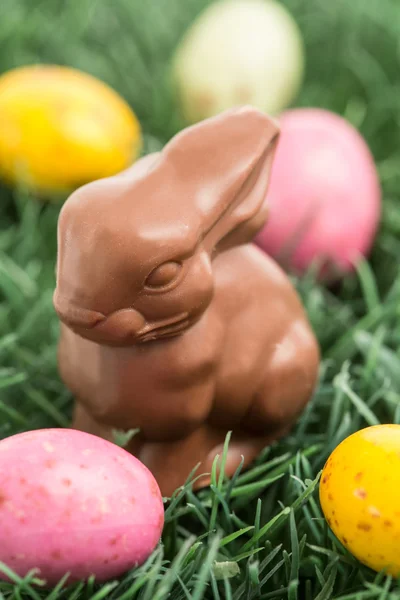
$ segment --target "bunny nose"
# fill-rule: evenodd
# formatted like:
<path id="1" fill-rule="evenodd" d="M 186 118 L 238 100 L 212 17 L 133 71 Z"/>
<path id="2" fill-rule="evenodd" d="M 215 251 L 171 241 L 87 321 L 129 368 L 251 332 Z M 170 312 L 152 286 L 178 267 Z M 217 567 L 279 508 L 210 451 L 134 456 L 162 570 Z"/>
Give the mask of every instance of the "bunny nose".
<path id="1" fill-rule="evenodd" d="M 114 341 L 122 341 L 127 338 L 136 338 L 147 322 L 140 313 L 133 309 L 123 309 L 112 314 L 103 321 L 96 325 L 94 329 L 98 334 Z"/>

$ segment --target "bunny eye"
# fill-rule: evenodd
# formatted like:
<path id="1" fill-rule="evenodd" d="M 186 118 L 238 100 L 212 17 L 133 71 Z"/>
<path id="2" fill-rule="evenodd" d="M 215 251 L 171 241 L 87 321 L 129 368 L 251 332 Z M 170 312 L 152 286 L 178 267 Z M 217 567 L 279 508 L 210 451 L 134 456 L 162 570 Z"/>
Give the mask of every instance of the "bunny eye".
<path id="1" fill-rule="evenodd" d="M 181 263 L 173 261 L 169 261 L 159 266 L 152 271 L 147 278 L 145 283 L 146 287 L 153 288 L 162 288 L 167 286 L 173 282 L 176 278 L 180 272 L 182 267 Z"/>

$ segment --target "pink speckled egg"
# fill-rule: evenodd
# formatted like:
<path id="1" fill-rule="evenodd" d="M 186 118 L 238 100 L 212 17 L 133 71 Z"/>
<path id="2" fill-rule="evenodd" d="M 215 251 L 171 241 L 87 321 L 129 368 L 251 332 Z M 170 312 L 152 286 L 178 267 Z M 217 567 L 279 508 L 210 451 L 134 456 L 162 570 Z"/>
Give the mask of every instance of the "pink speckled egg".
<path id="1" fill-rule="evenodd" d="M 93 574 L 101 581 L 117 577 L 129 569 L 144 562 L 154 549 L 160 538 L 164 521 L 163 502 L 157 483 L 147 468 L 138 460 L 116 445 L 87 433 L 65 429 L 48 429 L 24 433 L 7 438 L 0 442 L 0 559 L 22 577 L 32 568 L 40 568 L 40 575 L 50 585 L 57 583 L 65 573 L 70 572 L 69 582 L 84 579 Z"/>
<path id="2" fill-rule="evenodd" d="M 380 217 L 381 193 L 378 177 L 373 158 L 365 141 L 356 129 L 342 117 L 322 109 L 303 108 L 288 111 L 280 117 L 281 135 L 273 165 L 268 195 L 270 210 L 269 221 L 256 240 L 259 246 L 275 258 L 286 268 L 300 273 L 306 271 L 315 260 L 320 266 L 320 278 L 332 279 L 352 270 L 358 259 L 367 254 L 371 247 Z"/>

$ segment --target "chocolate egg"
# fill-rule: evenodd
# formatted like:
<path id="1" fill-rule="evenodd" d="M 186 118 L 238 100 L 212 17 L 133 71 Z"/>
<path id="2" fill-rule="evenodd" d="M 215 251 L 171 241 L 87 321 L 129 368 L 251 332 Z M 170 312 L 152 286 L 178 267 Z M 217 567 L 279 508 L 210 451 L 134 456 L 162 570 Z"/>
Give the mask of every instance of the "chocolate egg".
<path id="1" fill-rule="evenodd" d="M 105 83 L 86 73 L 69 67 L 55 65 L 22 66 L 0 75 L 0 175 L 10 184 L 22 183 L 45 198 L 52 198 L 67 193 L 84 183 L 112 175 L 130 166 L 137 159 L 142 143 L 140 125 L 135 114 L 123 98 Z"/>
<path id="2" fill-rule="evenodd" d="M 284 6 L 273 0 L 227 0 L 211 4 L 193 23 L 179 45 L 173 63 L 173 75 L 182 111 L 187 121 L 193 123 L 215 115 L 236 105 L 250 104 L 268 113 L 277 114 L 288 106 L 297 94 L 303 78 L 304 64 L 304 52 L 302 38 L 296 22 Z"/>
<path id="3" fill-rule="evenodd" d="M 400 573 L 399 543 L 400 537 L 400 425 L 379 425 L 366 428 L 355 433 L 347 438 L 333 451 L 322 472 L 320 488 L 320 500 L 324 514 L 331 529 L 347 549 L 363 563 L 377 571 L 386 569 L 389 574 L 398 577 Z"/>
<path id="4" fill-rule="evenodd" d="M 287 269 L 300 273 L 307 271 L 313 263 L 319 263 L 320 279 L 333 280 L 352 270 L 359 260 L 368 253 L 371 248 L 379 222 L 381 207 L 381 192 L 379 180 L 373 157 L 363 137 L 350 123 L 340 116 L 327 110 L 308 108 L 300 108 L 283 113 L 280 118 L 281 134 L 272 168 L 270 184 L 267 197 L 270 212 L 267 224 L 257 237 L 257 243 Z"/>
<path id="5" fill-rule="evenodd" d="M 57 583 L 65 573 L 70 572 L 69 582 L 84 579 L 93 574 L 100 581 L 119 576 L 129 569 L 144 562 L 157 545 L 163 528 L 164 514 L 162 498 L 157 483 L 146 467 L 138 460 L 116 445 L 87 433 L 65 429 L 47 429 L 18 434 L 0 442 L 0 560 L 22 577 L 32 568 L 39 568 L 41 577 L 50 585 Z"/>

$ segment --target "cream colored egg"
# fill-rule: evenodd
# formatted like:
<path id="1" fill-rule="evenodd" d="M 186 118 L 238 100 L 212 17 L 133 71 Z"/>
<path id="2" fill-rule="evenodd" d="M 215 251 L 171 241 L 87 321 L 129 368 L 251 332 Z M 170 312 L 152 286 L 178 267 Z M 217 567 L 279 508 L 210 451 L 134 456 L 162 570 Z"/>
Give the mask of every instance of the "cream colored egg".
<path id="1" fill-rule="evenodd" d="M 273 0 L 224 0 L 211 5 L 201 14 L 186 33 L 176 52 L 173 65 L 173 74 L 181 107 L 186 120 L 193 123 L 217 114 L 233 106 L 250 104 L 270 114 L 277 114 L 291 104 L 298 92 L 302 81 L 304 68 L 304 52 L 301 34 L 293 18 L 283 6 Z"/>

